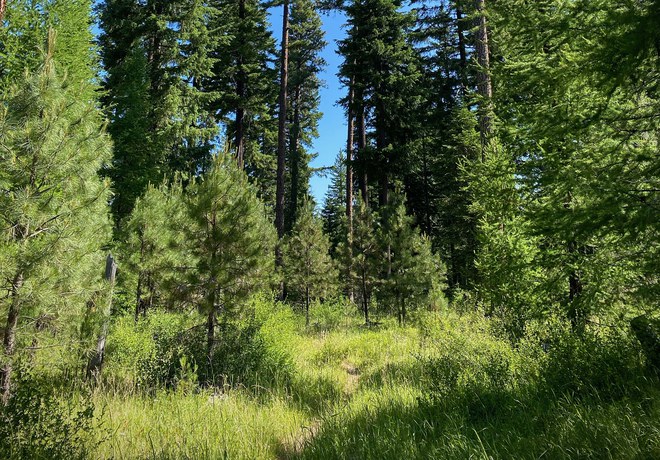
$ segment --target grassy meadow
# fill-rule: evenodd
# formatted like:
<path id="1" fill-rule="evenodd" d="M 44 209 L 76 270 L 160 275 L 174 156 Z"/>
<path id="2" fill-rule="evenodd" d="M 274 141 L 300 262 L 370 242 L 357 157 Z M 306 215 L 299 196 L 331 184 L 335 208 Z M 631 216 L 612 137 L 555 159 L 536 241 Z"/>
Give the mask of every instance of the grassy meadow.
<path id="1" fill-rule="evenodd" d="M 14 433 L 15 447 L 4 453 L 7 458 L 180 459 L 272 459 L 581 458 L 630 458 L 645 459 L 660 458 L 660 387 L 657 377 L 646 366 L 642 354 L 627 333 L 615 330 L 592 330 L 579 342 L 558 323 L 540 326 L 515 345 L 499 337 L 493 321 L 475 313 L 435 312 L 417 314 L 405 327 L 384 316 L 378 325 L 366 327 L 339 302 L 314 308 L 310 327 L 305 327 L 302 315 L 260 298 L 251 302 L 251 314 L 225 329 L 227 339 L 220 348 L 214 385 L 200 383 L 209 380 L 208 369 L 195 360 L 196 328 L 192 316 L 155 312 L 136 324 L 131 317 L 119 317 L 111 327 L 103 378 L 92 387 L 62 383 L 44 397 L 38 384 L 20 386 L 30 392 L 28 401 L 41 394 L 40 415 Z"/>

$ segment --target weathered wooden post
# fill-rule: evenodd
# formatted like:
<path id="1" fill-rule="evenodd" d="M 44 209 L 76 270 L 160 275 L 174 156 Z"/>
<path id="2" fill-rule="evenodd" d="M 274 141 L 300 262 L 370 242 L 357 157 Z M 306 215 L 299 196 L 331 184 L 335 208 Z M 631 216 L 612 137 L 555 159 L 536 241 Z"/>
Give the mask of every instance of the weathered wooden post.
<path id="1" fill-rule="evenodd" d="M 113 290 L 116 276 L 117 266 L 112 254 L 108 254 L 106 260 L 105 279 L 109 284 L 109 293 L 107 305 L 103 313 L 103 323 L 97 343 L 96 351 L 92 356 L 88 365 L 87 374 L 88 378 L 93 376 L 98 377 L 101 373 L 104 357 L 106 340 L 109 326 L 109 322 L 112 304 Z"/>

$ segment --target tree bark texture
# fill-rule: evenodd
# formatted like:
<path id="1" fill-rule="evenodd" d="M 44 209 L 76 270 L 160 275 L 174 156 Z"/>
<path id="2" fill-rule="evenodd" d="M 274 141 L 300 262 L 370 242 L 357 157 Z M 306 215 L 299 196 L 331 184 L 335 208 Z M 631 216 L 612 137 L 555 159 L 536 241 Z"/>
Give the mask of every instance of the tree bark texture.
<path id="1" fill-rule="evenodd" d="M 0 373 L 0 388 L 2 392 L 2 403 L 6 405 L 11 394 L 12 361 L 15 350 L 16 338 L 16 333 L 20 311 L 20 293 L 24 280 L 23 275 L 20 271 L 14 277 L 12 281 L 11 292 L 11 302 L 9 308 L 3 342 L 4 354 L 4 364 Z"/>
<path id="2" fill-rule="evenodd" d="M 117 265 L 112 255 L 110 253 L 106 259 L 105 280 L 110 284 L 107 306 L 104 312 L 104 318 L 102 327 L 99 336 L 95 353 L 92 356 L 88 365 L 87 372 L 87 377 L 98 377 L 101 373 L 104 360 L 105 347 L 109 326 L 110 315 L 112 306 L 112 299 L 117 269 Z"/>
<path id="3" fill-rule="evenodd" d="M 359 107 L 357 111 L 357 135 L 358 133 L 357 146 L 361 169 L 360 173 L 359 182 L 361 193 L 365 206 L 369 207 L 368 184 L 367 164 L 366 151 L 367 142 L 366 139 L 366 125 L 364 107 L 362 103 L 361 95 L 357 100 Z"/>
<path id="4" fill-rule="evenodd" d="M 478 25 L 476 41 L 476 47 L 477 59 L 479 67 L 478 76 L 478 91 L 481 98 L 479 113 L 480 134 L 482 146 L 485 147 L 492 132 L 492 98 L 493 94 L 492 83 L 490 73 L 490 54 L 485 0 L 476 0 L 475 3 L 478 15 Z M 483 147 L 482 148 L 482 161 L 485 155 Z"/>
<path id="5" fill-rule="evenodd" d="M 284 224 L 285 188 L 284 178 L 285 174 L 286 150 L 287 93 L 288 77 L 288 46 L 289 24 L 289 0 L 284 0 L 283 5 L 281 54 L 280 82 L 278 132 L 278 145 L 277 166 L 275 222 L 278 235 L 280 239 L 284 236 L 285 230 Z M 278 265 L 281 265 L 281 255 L 278 255 L 277 260 Z"/>
<path id="6" fill-rule="evenodd" d="M 348 127 L 347 134 L 346 161 L 346 206 L 347 228 L 347 248 L 348 252 L 346 272 L 348 282 L 347 289 L 348 296 L 351 302 L 354 300 L 354 295 L 352 282 L 350 281 L 352 268 L 353 223 L 352 219 L 353 211 L 353 160 L 354 138 L 354 119 L 353 108 L 354 100 L 353 77 L 350 78 L 347 113 L 347 123 Z"/>
<path id="7" fill-rule="evenodd" d="M 301 88 L 298 84 L 294 90 L 294 110 L 292 122 L 291 136 L 289 150 L 291 176 L 290 203 L 288 222 L 286 226 L 287 231 L 291 230 L 297 221 L 298 211 L 298 196 L 300 188 L 300 164 L 299 151 L 300 125 L 300 106 Z"/>
<path id="8" fill-rule="evenodd" d="M 238 60 L 238 76 L 236 84 L 236 91 L 239 103 L 236 109 L 235 119 L 236 125 L 235 139 L 236 147 L 236 160 L 239 168 L 243 170 L 245 162 L 245 109 L 243 106 L 245 102 L 246 82 L 246 75 L 243 66 L 243 59 L 239 53 Z M 239 19 L 241 22 L 245 20 L 246 15 L 245 0 L 239 0 Z"/>

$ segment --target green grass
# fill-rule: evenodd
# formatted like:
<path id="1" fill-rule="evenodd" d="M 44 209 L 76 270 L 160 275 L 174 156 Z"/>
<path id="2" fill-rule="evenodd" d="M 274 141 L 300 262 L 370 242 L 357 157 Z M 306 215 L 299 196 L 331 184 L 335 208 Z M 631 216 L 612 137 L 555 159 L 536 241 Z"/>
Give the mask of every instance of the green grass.
<path id="1" fill-rule="evenodd" d="M 279 446 L 309 419 L 282 399 L 272 398 L 266 403 L 260 403 L 239 390 L 221 394 L 206 392 L 188 395 L 171 392 L 160 392 L 154 397 L 135 396 L 127 397 L 98 394 L 97 404 L 104 408 L 101 416 L 106 421 L 105 426 L 111 434 L 106 442 L 101 443 L 95 457 L 106 459 L 224 459 L 273 459 Z"/>
<path id="2" fill-rule="evenodd" d="M 250 375 L 249 384 L 228 385 L 223 389 L 200 388 L 193 382 L 180 381 L 177 388 L 148 391 L 129 382 L 135 368 L 128 369 L 127 383 L 116 384 L 122 368 L 109 362 L 116 375 L 95 390 L 96 421 L 102 424 L 96 432 L 98 445 L 89 457 L 107 459 L 319 459 L 534 458 L 660 458 L 660 384 L 643 369 L 634 348 L 615 335 L 611 340 L 599 332 L 596 342 L 583 344 L 556 339 L 549 354 L 542 351 L 535 335 L 515 346 L 491 334 L 489 322 L 477 316 L 427 315 L 414 325 L 401 328 L 388 321 L 376 328 L 363 328 L 357 320 L 349 318 L 330 330 L 300 327 L 300 320 L 280 310 L 258 333 L 262 351 L 275 357 L 264 362 L 272 367 L 263 375 Z M 279 373 L 278 365 L 282 365 L 282 378 L 272 378 Z"/>

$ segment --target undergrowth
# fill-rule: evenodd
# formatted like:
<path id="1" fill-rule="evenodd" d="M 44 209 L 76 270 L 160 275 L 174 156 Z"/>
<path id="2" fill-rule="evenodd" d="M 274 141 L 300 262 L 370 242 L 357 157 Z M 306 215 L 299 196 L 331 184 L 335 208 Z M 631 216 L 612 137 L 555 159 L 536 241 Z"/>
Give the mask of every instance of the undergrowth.
<path id="1" fill-rule="evenodd" d="M 154 312 L 136 324 L 132 318 L 118 318 L 111 329 L 105 374 L 90 396 L 83 396 L 89 390 L 60 388 L 42 397 L 33 383 L 19 386 L 30 395 L 4 411 L 6 439 L 3 450 L 8 458 L 84 458 L 193 459 L 352 458 L 361 459 L 470 458 L 660 458 L 660 386 L 657 377 L 647 367 L 638 345 L 625 328 L 590 328 L 578 337 L 559 319 L 530 325 L 525 336 L 515 344 L 499 336 L 493 321 L 471 313 L 422 313 L 403 328 L 386 319 L 377 326 L 366 327 L 340 303 L 324 307 L 306 329 L 303 318 L 286 307 L 258 297 L 234 323 L 222 325 L 216 363 L 204 363 L 203 331 L 190 316 Z M 40 418 L 32 419 L 19 410 L 38 411 Z M 41 451 L 39 436 L 48 440 Z"/>

